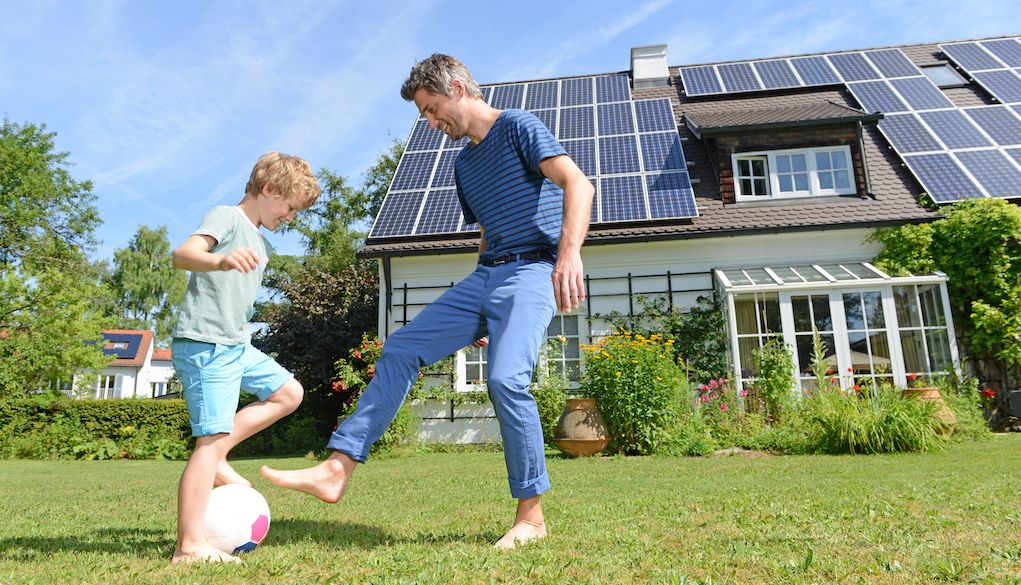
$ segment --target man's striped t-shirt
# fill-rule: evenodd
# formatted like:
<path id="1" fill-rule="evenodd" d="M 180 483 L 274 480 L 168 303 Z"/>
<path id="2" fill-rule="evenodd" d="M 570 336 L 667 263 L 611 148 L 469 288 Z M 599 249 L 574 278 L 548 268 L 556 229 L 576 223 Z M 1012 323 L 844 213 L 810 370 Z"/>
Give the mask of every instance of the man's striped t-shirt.
<path id="1" fill-rule="evenodd" d="M 466 223 L 478 223 L 483 227 L 487 248 L 481 256 L 485 259 L 546 248 L 555 250 L 560 238 L 563 209 L 563 190 L 540 173 L 539 164 L 546 159 L 567 153 L 541 121 L 529 112 L 513 109 L 502 112 L 481 142 L 464 148 L 455 161 L 455 177 L 458 194 Z"/>

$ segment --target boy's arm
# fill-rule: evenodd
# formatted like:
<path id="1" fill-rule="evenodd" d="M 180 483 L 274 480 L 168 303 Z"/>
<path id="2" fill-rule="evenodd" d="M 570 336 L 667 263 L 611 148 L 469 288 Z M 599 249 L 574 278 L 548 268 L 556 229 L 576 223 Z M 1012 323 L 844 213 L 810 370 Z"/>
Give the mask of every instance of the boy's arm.
<path id="1" fill-rule="evenodd" d="M 196 272 L 222 271 L 237 270 L 243 273 L 249 272 L 258 266 L 260 259 L 253 249 L 245 247 L 235 248 L 225 255 L 208 252 L 217 242 L 213 237 L 205 235 L 191 235 L 188 240 L 173 252 L 172 259 L 175 268 Z"/>

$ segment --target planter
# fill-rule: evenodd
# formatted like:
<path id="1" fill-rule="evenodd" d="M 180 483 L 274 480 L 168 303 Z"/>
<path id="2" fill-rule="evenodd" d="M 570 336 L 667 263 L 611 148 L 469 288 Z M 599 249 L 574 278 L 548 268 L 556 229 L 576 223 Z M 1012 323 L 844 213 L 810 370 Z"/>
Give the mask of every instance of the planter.
<path id="1" fill-rule="evenodd" d="M 605 448 L 609 442 L 609 436 L 606 425 L 593 398 L 567 398 L 564 411 L 560 418 L 555 431 L 554 441 L 560 451 L 569 457 L 590 456 L 597 454 Z"/>
<path id="2" fill-rule="evenodd" d="M 922 387 L 918 388 L 906 388 L 902 390 L 902 395 L 906 397 L 912 397 L 924 400 L 930 400 L 938 404 L 938 408 L 934 415 L 937 420 L 941 422 L 941 429 L 944 434 L 948 434 L 952 433 L 957 422 L 956 416 L 943 400 L 938 388 L 932 387 Z"/>

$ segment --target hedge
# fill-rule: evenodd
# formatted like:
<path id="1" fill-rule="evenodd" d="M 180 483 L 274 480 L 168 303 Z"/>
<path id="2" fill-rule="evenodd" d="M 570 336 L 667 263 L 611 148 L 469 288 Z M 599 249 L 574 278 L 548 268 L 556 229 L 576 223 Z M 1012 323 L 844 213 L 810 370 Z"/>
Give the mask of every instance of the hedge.
<path id="1" fill-rule="evenodd" d="M 59 421 L 77 423 L 91 438 L 103 438 L 119 441 L 134 435 L 138 431 L 146 431 L 154 435 L 187 437 L 191 434 L 187 410 L 183 400 L 85 400 L 24 398 L 0 401 L 0 428 L 17 434 L 29 432 Z"/>

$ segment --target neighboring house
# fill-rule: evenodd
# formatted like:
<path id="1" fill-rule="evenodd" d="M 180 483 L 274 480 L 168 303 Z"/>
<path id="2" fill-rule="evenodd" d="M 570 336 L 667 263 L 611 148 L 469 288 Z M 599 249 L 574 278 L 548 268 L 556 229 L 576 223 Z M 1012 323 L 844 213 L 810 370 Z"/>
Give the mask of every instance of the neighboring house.
<path id="1" fill-rule="evenodd" d="M 548 333 L 567 337 L 560 365 L 576 378 L 581 345 L 608 333 L 607 313 L 636 314 L 640 295 L 664 298 L 674 307 L 689 307 L 700 295 L 717 299 L 726 311 L 732 373 L 739 388 L 755 376 L 751 351 L 772 336 L 782 336 L 795 350 L 795 373 L 808 380 L 813 329 L 826 341 L 831 371 L 906 383 L 906 375 L 959 371 L 960 363 L 943 274 L 891 277 L 869 264 L 882 247 L 867 239 L 877 228 L 930 221 L 939 216 L 918 203 L 923 191 L 939 204 L 971 197 L 1017 198 L 1021 189 L 1021 40 L 1012 37 L 673 67 L 667 67 L 666 46 L 632 48 L 632 71 L 484 86 L 485 97 L 495 108 L 528 108 L 550 127 L 598 190 L 584 250 L 588 301 L 578 312 L 556 315 Z M 388 193 L 360 255 L 378 259 L 381 269 L 379 331 L 384 338 L 474 268 L 477 257 L 478 226 L 464 224 L 453 187 L 453 161 L 464 142 L 454 144 L 418 117 Z M 451 408 L 425 423 L 422 437 L 472 441 L 497 437 L 493 420 L 475 413 L 460 420 Z M 472 389 L 486 380 L 486 352 L 466 349 L 457 358 L 457 389 Z"/>
<path id="2" fill-rule="evenodd" d="M 152 330 L 103 330 L 103 352 L 113 358 L 109 365 L 102 370 L 91 388 L 79 388 L 76 396 L 83 398 L 105 399 L 138 397 L 153 398 L 167 395 L 169 382 L 174 373 L 170 349 L 154 349 Z M 66 394 L 72 395 L 75 379 L 59 383 L 59 389 Z"/>

